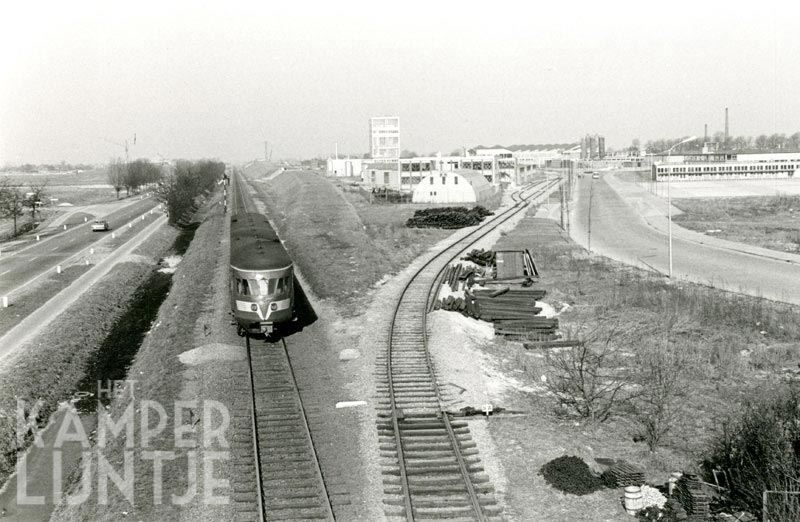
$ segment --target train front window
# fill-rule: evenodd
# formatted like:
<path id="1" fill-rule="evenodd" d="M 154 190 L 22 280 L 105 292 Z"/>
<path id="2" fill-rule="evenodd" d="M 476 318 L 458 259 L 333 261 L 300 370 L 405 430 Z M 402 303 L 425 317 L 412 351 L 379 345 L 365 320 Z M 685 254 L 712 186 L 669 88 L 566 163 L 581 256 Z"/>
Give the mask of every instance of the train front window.
<path id="1" fill-rule="evenodd" d="M 258 282 L 260 293 L 260 295 L 268 295 L 268 281 L 264 279 L 259 279 Z"/>
<path id="2" fill-rule="evenodd" d="M 269 294 L 267 295 L 274 295 L 276 291 L 277 279 L 272 278 L 270 279 L 269 280 Z"/>

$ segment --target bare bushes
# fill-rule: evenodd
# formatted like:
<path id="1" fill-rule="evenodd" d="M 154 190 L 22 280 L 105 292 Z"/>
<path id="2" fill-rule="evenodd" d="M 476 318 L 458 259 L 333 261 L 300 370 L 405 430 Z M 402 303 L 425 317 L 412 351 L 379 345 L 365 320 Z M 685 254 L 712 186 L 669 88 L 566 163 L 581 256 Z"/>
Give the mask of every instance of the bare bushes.
<path id="1" fill-rule="evenodd" d="M 703 465 L 709 480 L 713 480 L 713 470 L 723 471 L 727 481 L 727 496 L 735 507 L 760 514 L 763 506 L 763 492 L 776 491 L 782 493 L 768 494 L 766 505 L 771 521 L 796 521 L 800 512 L 799 496 L 800 488 L 800 384 L 791 383 L 774 390 L 760 393 L 760 397 L 744 404 L 740 411 L 732 415 L 721 424 L 709 448 Z"/>
<path id="2" fill-rule="evenodd" d="M 671 346 L 666 342 L 660 346 L 649 346 L 639 352 L 636 357 L 636 375 L 639 386 L 639 390 L 633 403 L 633 417 L 639 429 L 639 436 L 647 445 L 650 452 L 655 452 L 659 446 L 676 425 L 684 411 L 686 392 L 686 382 L 688 375 L 688 346 Z"/>
<path id="3" fill-rule="evenodd" d="M 632 378 L 629 371 L 622 363 L 622 352 L 615 343 L 615 328 L 598 327 L 588 332 L 578 340 L 578 332 L 572 332 L 569 336 L 578 341 L 573 347 L 562 350 L 547 351 L 545 362 L 547 370 L 544 381 L 545 386 L 561 406 L 583 418 L 602 423 L 616 410 L 632 397 Z"/>
<path id="4" fill-rule="evenodd" d="M 605 325 L 582 333 L 580 329 L 569 334 L 576 343 L 571 348 L 549 351 L 545 357 L 545 386 L 563 409 L 592 422 L 603 422 L 616 413 L 630 414 L 638 429 L 637 437 L 646 443 L 651 452 L 655 452 L 679 420 L 683 410 L 683 404 L 689 375 L 691 347 L 687 343 L 670 344 L 669 333 L 674 327 L 675 318 L 669 319 L 663 340 L 642 341 L 642 332 L 631 328 L 624 330 L 616 326 L 609 326 L 609 320 L 598 320 L 598 324 Z"/>
<path id="5" fill-rule="evenodd" d="M 176 224 L 183 217 L 190 213 L 195 202 L 195 198 L 212 189 L 225 172 L 225 164 L 217 161 L 178 161 L 173 173 L 167 176 L 163 184 L 159 187 L 158 194 L 159 199 L 165 202 L 167 206 L 170 224 Z"/>

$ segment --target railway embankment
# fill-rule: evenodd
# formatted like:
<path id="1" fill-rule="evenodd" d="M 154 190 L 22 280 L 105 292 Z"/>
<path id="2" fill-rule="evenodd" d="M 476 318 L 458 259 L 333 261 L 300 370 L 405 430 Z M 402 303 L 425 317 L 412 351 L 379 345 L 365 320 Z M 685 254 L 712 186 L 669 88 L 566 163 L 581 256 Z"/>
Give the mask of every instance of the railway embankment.
<path id="1" fill-rule="evenodd" d="M 199 223 L 181 260 L 174 268 L 171 287 L 131 363 L 121 388 L 102 414 L 122 423 L 127 411 L 135 418 L 130 431 L 103 443 L 96 438 L 83 463 L 91 462 L 89 475 L 84 471 L 73 476 L 68 490 L 73 494 L 81 490 L 81 480 L 93 481 L 95 486 L 86 500 L 75 505 L 63 502 L 54 513 L 53 520 L 115 520 L 124 515 L 144 520 L 178 520 L 188 504 L 198 501 L 190 492 L 203 478 L 203 470 L 195 467 L 202 456 L 194 445 L 203 407 L 198 401 L 213 394 L 200 393 L 192 384 L 197 378 L 193 357 L 184 355 L 205 344 L 212 328 L 218 333 L 228 316 L 219 302 L 221 276 L 227 273 L 227 242 L 222 241 L 227 215 L 222 215 L 221 194 L 215 194 L 199 211 L 194 221 Z M 108 462 L 120 474 L 127 469 L 131 480 L 123 487 L 108 486 L 107 494 L 97 489 L 97 470 L 101 462 Z M 164 459 L 155 473 L 152 455 L 163 455 Z M 218 519 L 229 519 L 230 512 L 217 513 Z M 153 422 L 141 421 L 144 409 Z M 186 440 L 177 440 L 182 428 Z M 201 488 L 196 495 L 204 495 Z"/>
<path id="2" fill-rule="evenodd" d="M 369 303 L 369 295 L 376 283 L 382 283 L 403 269 L 419 255 L 440 240 L 452 234 L 450 230 L 407 228 L 406 222 L 420 206 L 407 204 L 370 204 L 356 192 L 348 192 L 319 174 L 307 171 L 293 171 L 279 175 L 271 181 L 255 180 L 250 183 L 265 200 L 269 217 L 286 243 L 287 249 L 316 296 L 322 299 L 331 299 L 341 306 L 341 312 L 351 316 L 360 314 Z"/>

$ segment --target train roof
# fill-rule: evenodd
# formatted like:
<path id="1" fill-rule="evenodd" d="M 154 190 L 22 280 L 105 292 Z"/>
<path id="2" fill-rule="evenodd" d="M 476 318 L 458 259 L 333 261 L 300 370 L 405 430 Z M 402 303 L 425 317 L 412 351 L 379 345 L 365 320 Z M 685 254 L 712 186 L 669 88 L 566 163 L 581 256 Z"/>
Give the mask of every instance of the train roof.
<path id="1" fill-rule="evenodd" d="M 230 262 L 233 267 L 240 270 L 252 271 L 281 269 L 291 266 L 292 262 L 282 243 L 264 215 L 256 213 L 238 213 L 231 216 L 231 257 Z"/>

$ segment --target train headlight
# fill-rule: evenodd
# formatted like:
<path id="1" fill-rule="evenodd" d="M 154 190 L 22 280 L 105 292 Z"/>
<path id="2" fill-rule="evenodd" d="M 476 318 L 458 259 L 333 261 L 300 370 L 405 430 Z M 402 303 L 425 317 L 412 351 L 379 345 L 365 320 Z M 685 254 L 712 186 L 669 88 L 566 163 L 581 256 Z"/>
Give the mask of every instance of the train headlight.
<path id="1" fill-rule="evenodd" d="M 276 311 L 278 307 L 277 303 L 273 302 L 270 307 L 272 311 Z"/>
<path id="2" fill-rule="evenodd" d="M 251 311 L 255 312 L 258 311 L 258 307 L 257 304 L 253 303 L 255 304 L 251 304 Z"/>

